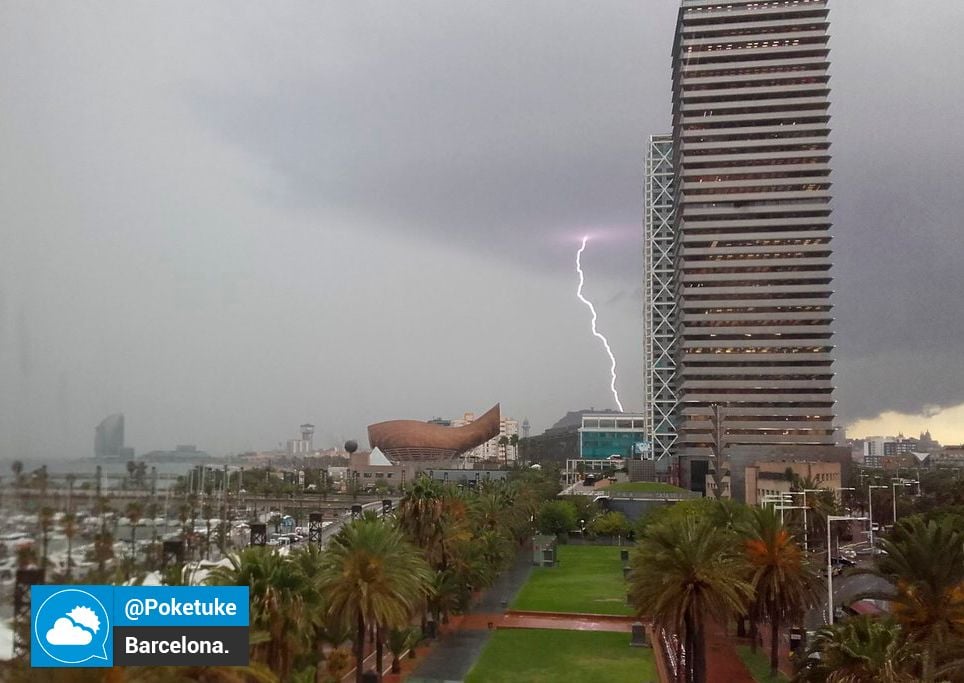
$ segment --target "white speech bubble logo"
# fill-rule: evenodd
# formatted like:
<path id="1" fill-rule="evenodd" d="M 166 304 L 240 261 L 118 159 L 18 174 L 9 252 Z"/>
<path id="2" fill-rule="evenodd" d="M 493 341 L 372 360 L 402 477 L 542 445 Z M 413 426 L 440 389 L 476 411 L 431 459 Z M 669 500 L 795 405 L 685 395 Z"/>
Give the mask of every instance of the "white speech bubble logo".
<path id="1" fill-rule="evenodd" d="M 53 660 L 65 664 L 78 664 L 94 659 L 109 660 L 106 650 L 110 631 L 109 616 L 107 610 L 97 597 L 86 591 L 79 589 L 71 588 L 58 591 L 47 597 L 37 611 L 34 621 L 34 629 L 36 641 L 45 654 Z M 50 628 L 41 635 L 40 626 L 45 608 L 55 599 L 59 602 L 63 601 L 60 605 L 52 604 L 49 609 L 58 611 L 59 615 Z M 99 632 L 103 632 L 103 638 L 94 652 L 90 652 L 94 637 Z M 53 654 L 47 646 L 57 646 L 57 655 Z M 95 606 L 100 608 L 103 624 L 95 611 Z M 71 658 L 72 650 L 76 648 L 77 658 Z M 71 607 L 61 611 L 69 602 Z"/>

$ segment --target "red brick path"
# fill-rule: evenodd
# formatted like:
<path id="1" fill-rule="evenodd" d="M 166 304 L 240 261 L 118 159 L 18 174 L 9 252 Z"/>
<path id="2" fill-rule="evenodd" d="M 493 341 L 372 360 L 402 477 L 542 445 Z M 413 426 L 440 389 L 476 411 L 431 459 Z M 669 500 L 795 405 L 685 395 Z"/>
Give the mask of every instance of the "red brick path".
<path id="1" fill-rule="evenodd" d="M 707 683 L 754 683 L 754 679 L 740 658 L 736 650 L 736 639 L 728 635 L 725 628 L 712 624 L 707 629 Z"/>
<path id="2" fill-rule="evenodd" d="M 461 629 L 512 628 L 548 629 L 591 631 L 631 632 L 631 624 L 638 620 L 632 617 L 597 615 L 531 612 L 511 610 L 504 614 L 475 614 L 464 617 L 459 625 Z"/>

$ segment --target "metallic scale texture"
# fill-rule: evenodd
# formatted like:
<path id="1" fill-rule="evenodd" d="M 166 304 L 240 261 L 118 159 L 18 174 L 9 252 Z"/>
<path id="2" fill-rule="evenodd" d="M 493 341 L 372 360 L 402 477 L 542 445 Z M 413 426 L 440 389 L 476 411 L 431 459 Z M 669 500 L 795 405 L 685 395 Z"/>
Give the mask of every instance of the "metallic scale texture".
<path id="1" fill-rule="evenodd" d="M 415 420 L 395 420 L 378 423 L 368 426 L 369 441 L 372 448 L 379 448 L 392 462 L 443 462 L 484 443 L 500 434 L 500 405 L 496 404 L 479 418 L 461 427 L 448 427 Z"/>

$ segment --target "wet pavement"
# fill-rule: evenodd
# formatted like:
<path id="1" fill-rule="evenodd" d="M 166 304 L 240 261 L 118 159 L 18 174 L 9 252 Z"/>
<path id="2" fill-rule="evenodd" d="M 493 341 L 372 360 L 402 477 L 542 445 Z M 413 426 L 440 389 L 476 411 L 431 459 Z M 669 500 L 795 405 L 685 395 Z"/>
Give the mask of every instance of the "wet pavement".
<path id="1" fill-rule="evenodd" d="M 443 634 L 422 662 L 418 664 L 412 674 L 407 680 L 411 683 L 432 683 L 462 681 L 479 657 L 491 634 L 488 624 L 504 618 L 509 604 L 527 580 L 532 569 L 532 550 L 523 549 L 517 556 L 511 568 L 501 576 L 492 587 L 487 590 L 478 603 L 463 617 L 453 624 L 454 628 Z"/>

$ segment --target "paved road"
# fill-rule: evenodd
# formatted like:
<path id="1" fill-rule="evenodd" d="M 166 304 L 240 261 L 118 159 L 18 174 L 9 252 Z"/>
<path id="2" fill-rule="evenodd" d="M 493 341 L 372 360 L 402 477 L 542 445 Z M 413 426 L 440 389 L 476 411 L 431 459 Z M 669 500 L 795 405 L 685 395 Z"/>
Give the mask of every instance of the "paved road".
<path id="1" fill-rule="evenodd" d="M 877 577 L 866 575 L 849 576 L 845 575 L 839 575 L 833 578 L 833 591 L 835 608 L 850 604 L 858 594 L 871 590 L 886 590 L 890 587 L 887 582 Z M 827 609 L 826 588 L 824 590 L 820 606 L 807 613 L 804 622 L 806 630 L 816 630 L 827 624 Z"/>
<path id="2" fill-rule="evenodd" d="M 432 683 L 462 681 L 479 657 L 492 632 L 487 627 L 469 620 L 464 628 L 459 628 L 442 636 L 426 657 L 416 668 L 408 681 L 412 683 Z M 483 596 L 479 603 L 469 611 L 467 615 L 503 615 L 508 605 L 528 578 L 532 568 L 532 551 L 524 549 L 518 554 L 514 563 Z"/>

